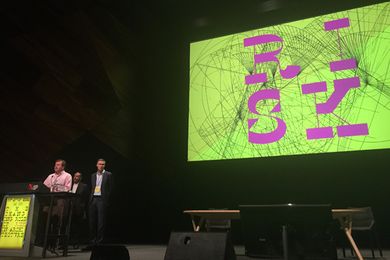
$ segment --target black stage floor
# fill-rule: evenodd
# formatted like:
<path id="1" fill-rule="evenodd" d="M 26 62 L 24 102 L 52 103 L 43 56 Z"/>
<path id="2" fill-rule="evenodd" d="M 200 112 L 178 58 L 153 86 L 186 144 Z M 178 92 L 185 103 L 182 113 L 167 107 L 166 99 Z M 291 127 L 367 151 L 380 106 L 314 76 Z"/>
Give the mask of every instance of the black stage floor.
<path id="1" fill-rule="evenodd" d="M 129 251 L 131 260 L 164 260 L 165 250 L 166 252 L 166 246 L 162 245 L 128 245 L 127 248 Z M 91 252 L 82 252 L 74 250 L 70 250 L 68 257 L 49 257 L 44 259 L 69 260 L 89 260 Z M 259 258 L 252 258 L 244 256 L 244 246 L 236 246 L 235 249 L 237 257 L 237 260 L 255 260 Z M 357 258 L 353 257 L 347 250 L 347 258 L 343 258 L 341 250 L 338 250 L 338 255 L 339 259 L 346 259 L 351 260 Z M 365 259 L 373 259 L 371 255 L 371 250 L 361 250 L 361 251 Z M 390 250 L 383 250 L 384 258 L 377 257 L 376 259 L 390 259 Z M 20 258 L 0 257 L 2 260 L 6 260 L 27 259 L 25 258 Z M 41 258 L 30 258 L 33 259 L 43 259 Z M 379 255 L 379 252 L 374 252 L 378 255 Z"/>

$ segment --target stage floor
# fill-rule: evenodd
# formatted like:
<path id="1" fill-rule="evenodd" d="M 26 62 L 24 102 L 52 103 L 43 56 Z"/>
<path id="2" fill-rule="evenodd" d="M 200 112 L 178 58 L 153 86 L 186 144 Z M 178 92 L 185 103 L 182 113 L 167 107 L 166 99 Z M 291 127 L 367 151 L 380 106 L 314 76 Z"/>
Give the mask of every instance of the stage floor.
<path id="1" fill-rule="evenodd" d="M 162 245 L 128 245 L 127 248 L 129 251 L 131 260 L 164 260 L 165 250 L 166 252 L 166 246 Z M 69 260 L 89 260 L 91 252 L 82 252 L 78 250 L 70 250 L 68 257 L 48 257 L 44 259 Z M 244 256 L 244 246 L 236 246 L 235 251 L 237 256 L 237 260 L 254 260 L 259 258 L 252 258 Z M 390 250 L 383 250 L 384 257 L 382 258 L 378 257 L 380 252 L 375 251 L 377 258 L 376 259 L 390 259 Z M 354 257 L 352 257 L 349 250 L 346 251 L 347 255 L 347 258 L 343 258 L 341 250 L 338 250 L 338 255 L 339 259 L 357 259 Z M 365 250 L 361 250 L 364 258 L 368 258 L 373 259 L 370 250 Z M 22 260 L 27 258 L 1 257 L 2 260 Z M 33 259 L 43 259 L 41 258 L 30 258 Z"/>

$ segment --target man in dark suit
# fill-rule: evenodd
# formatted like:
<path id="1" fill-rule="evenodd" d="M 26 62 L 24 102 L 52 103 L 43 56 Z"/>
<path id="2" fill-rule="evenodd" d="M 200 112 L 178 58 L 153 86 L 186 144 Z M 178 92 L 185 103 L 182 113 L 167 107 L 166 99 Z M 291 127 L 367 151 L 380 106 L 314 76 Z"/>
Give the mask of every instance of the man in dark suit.
<path id="1" fill-rule="evenodd" d="M 84 228 L 84 223 L 86 219 L 86 207 L 88 200 L 89 193 L 87 187 L 87 185 L 82 182 L 82 175 L 80 172 L 76 172 L 73 176 L 73 184 L 70 192 L 80 195 L 73 199 L 72 229 L 71 227 L 71 232 L 72 236 L 72 240 L 74 247 L 78 247 L 80 242 L 81 236 L 86 230 Z"/>
<path id="2" fill-rule="evenodd" d="M 108 209 L 113 188 L 113 180 L 112 173 L 105 170 L 106 161 L 103 159 L 98 159 L 96 167 L 97 167 L 97 172 L 92 174 L 91 179 L 91 188 L 89 214 L 91 238 L 91 244 L 101 244 L 104 240 Z"/>

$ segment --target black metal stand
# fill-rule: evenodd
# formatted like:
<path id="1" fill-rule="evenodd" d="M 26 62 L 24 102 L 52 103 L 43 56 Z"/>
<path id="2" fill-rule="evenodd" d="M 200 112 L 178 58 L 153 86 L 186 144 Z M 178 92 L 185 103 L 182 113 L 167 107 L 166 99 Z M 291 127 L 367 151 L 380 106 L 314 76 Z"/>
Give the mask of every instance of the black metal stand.
<path id="1" fill-rule="evenodd" d="M 73 206 L 73 202 L 72 198 L 78 196 L 72 193 L 66 193 L 63 192 L 59 193 L 52 193 L 45 195 L 50 197 L 50 203 L 48 211 L 48 216 L 46 222 L 44 237 L 44 241 L 42 253 L 42 258 L 46 258 L 46 252 L 48 249 L 48 239 L 63 239 L 63 256 L 67 256 L 68 251 L 68 247 L 70 235 L 70 231 L 72 216 Z M 62 224 L 64 221 L 64 219 L 61 219 L 59 229 L 57 234 L 49 234 L 54 201 L 55 198 L 59 198 L 64 199 L 69 206 L 65 208 L 68 210 L 62 215 L 67 217 L 65 232 L 61 234 Z M 58 253 L 54 251 L 55 254 L 58 255 Z"/>
<path id="2" fill-rule="evenodd" d="M 284 225 L 282 227 L 282 233 L 283 249 L 283 256 L 284 260 L 288 260 L 288 236 L 287 227 L 288 226 Z"/>

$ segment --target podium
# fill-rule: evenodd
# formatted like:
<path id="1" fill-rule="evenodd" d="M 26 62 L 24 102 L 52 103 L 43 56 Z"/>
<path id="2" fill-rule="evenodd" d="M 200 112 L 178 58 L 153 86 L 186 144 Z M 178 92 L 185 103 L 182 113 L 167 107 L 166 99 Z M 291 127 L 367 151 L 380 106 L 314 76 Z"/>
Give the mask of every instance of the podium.
<path id="1" fill-rule="evenodd" d="M 0 256 L 37 257 L 41 257 L 45 258 L 49 253 L 48 248 L 50 240 L 63 240 L 63 248 L 62 255 L 67 256 L 67 250 L 70 234 L 70 230 L 73 206 L 73 198 L 78 197 L 76 194 L 65 192 L 52 193 L 28 191 L 30 192 L 8 192 L 2 194 L 3 198 L 0 210 Z M 56 233 L 50 233 L 50 229 L 54 209 L 57 201 L 62 201 L 64 207 L 62 211 L 60 220 L 66 225 Z M 59 254 L 55 250 L 50 252 L 58 256 Z M 41 211 L 45 207 L 45 212 Z"/>

